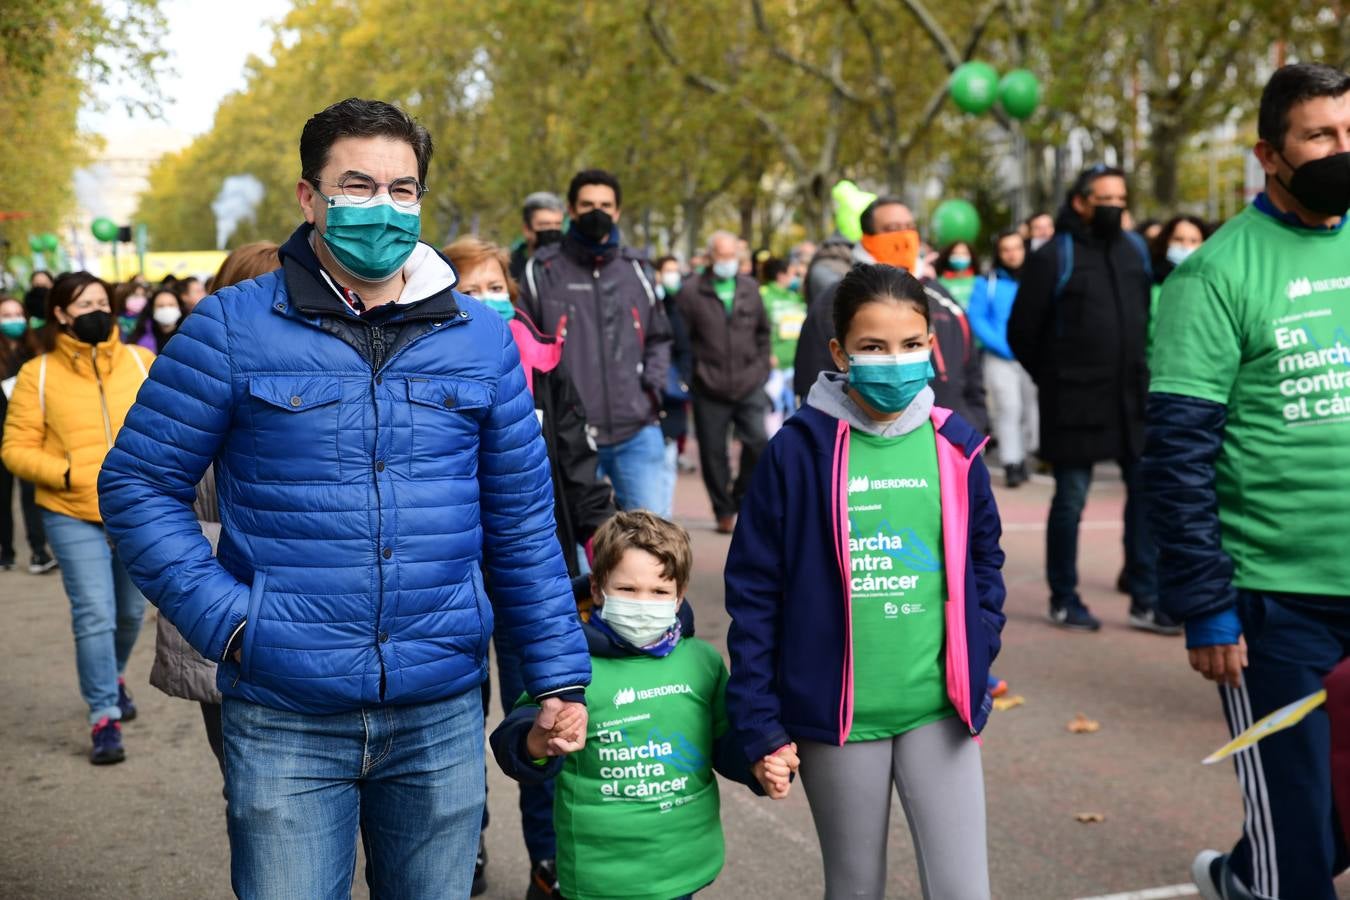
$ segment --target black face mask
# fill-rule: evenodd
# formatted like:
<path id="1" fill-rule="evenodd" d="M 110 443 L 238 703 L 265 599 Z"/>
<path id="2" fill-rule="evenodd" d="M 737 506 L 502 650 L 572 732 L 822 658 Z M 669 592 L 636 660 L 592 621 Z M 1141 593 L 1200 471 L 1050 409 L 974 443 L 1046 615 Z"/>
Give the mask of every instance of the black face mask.
<path id="1" fill-rule="evenodd" d="M 95 345 L 108 340 L 110 336 L 112 325 L 112 316 L 110 312 L 99 310 L 94 310 L 74 318 L 69 327 L 70 332 L 79 340 L 87 344 Z"/>
<path id="2" fill-rule="evenodd" d="M 599 208 L 587 211 L 575 219 L 573 225 L 581 235 L 597 245 L 607 242 L 612 232 L 614 225 L 614 221 L 610 214 Z"/>
<path id="3" fill-rule="evenodd" d="M 1118 235 L 1122 230 L 1122 219 L 1124 207 L 1102 205 L 1093 207 L 1093 212 L 1091 222 L 1091 230 L 1097 237 L 1106 239 Z"/>
<path id="4" fill-rule="evenodd" d="M 561 242 L 563 234 L 560 229 L 546 229 L 535 231 L 535 247 L 538 249 Z"/>
<path id="5" fill-rule="evenodd" d="M 1287 183 L 1275 176 L 1279 182 L 1299 204 L 1311 211 L 1328 216 L 1343 216 L 1350 208 L 1350 152 L 1343 152 L 1318 159 L 1310 160 L 1295 168 L 1281 153 L 1281 157 L 1293 170 L 1292 179 Z"/>

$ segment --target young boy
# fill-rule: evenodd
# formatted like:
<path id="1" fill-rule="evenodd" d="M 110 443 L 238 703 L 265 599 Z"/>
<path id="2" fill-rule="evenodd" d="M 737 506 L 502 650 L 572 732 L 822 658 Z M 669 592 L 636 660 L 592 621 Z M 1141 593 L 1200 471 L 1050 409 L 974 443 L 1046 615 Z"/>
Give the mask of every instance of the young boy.
<path id="1" fill-rule="evenodd" d="M 716 772 L 774 796 L 784 796 L 797 762 L 793 744 L 750 766 L 730 738 L 723 701 L 728 672 L 718 651 L 702 640 L 684 636 L 677 613 L 688 585 L 692 562 L 689 538 L 684 529 L 645 511 L 620 512 L 594 533 L 591 587 L 595 610 L 584 626 L 591 654 L 593 675 L 587 694 L 589 719 L 583 748 L 578 750 L 568 722 L 558 722 L 550 732 L 534 724 L 535 708 L 524 699 L 490 737 L 494 755 L 505 773 L 525 783 L 557 777 L 554 805 L 559 893 L 569 900 L 668 900 L 686 897 L 711 883 L 723 868 L 724 852 Z"/>

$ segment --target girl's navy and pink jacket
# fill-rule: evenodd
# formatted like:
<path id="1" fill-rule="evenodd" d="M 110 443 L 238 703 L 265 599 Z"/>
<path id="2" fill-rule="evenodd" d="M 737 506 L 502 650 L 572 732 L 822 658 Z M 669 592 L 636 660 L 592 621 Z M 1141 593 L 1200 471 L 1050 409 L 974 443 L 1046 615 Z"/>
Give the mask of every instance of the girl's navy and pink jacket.
<path id="1" fill-rule="evenodd" d="M 795 739 L 843 745 L 852 725 L 853 676 L 847 506 L 849 423 L 808 404 L 786 422 L 759 462 L 733 538 L 725 571 L 726 607 L 733 621 L 727 638 L 732 665 L 727 694 L 728 716 L 749 759 L 755 760 Z M 983 729 L 992 706 L 986 686 L 990 666 L 1000 647 L 1005 591 L 1002 575 L 1001 526 L 986 466 L 979 455 L 987 439 L 952 411 L 934 407 L 929 414 L 936 430 L 947 588 L 945 669 L 949 699 L 974 736 Z"/>

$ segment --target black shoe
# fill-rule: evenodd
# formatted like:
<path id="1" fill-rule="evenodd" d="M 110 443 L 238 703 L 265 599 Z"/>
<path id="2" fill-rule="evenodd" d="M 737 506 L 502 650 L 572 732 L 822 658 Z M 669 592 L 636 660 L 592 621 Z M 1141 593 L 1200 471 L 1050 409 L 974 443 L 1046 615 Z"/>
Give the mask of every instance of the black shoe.
<path id="1" fill-rule="evenodd" d="M 138 713 L 134 701 L 130 694 L 126 689 L 124 679 L 119 676 L 118 683 L 118 704 L 121 711 L 121 722 L 128 722 L 136 719 Z"/>
<path id="2" fill-rule="evenodd" d="M 488 856 L 483 838 L 480 833 L 480 842 L 476 860 L 474 875 L 471 891 L 471 896 L 479 896 L 486 892 L 488 888 L 485 871 L 488 860 Z"/>
<path id="3" fill-rule="evenodd" d="M 1016 488 L 1028 481 L 1029 477 L 1025 462 L 1014 465 L 1005 466 L 1005 480 L 1007 488 Z"/>
<path id="4" fill-rule="evenodd" d="M 95 765 L 105 765 L 119 763 L 125 759 L 125 752 L 122 741 L 119 723 L 106 718 L 99 721 L 92 729 L 92 749 L 90 755 L 90 762 Z"/>
<path id="5" fill-rule="evenodd" d="M 1132 602 L 1129 614 L 1129 623 L 1132 628 L 1162 635 L 1173 636 L 1182 634 L 1183 626 L 1172 619 L 1163 612 L 1154 607 Z"/>
<path id="6" fill-rule="evenodd" d="M 14 553 L 10 553 L 6 554 L 0 555 L 0 571 L 10 571 L 14 569 L 16 565 L 16 559 Z"/>
<path id="7" fill-rule="evenodd" d="M 1087 607 L 1080 602 L 1061 605 L 1051 604 L 1049 615 L 1050 620 L 1055 624 L 1065 629 L 1092 632 L 1098 631 L 1101 625 L 1100 621 L 1091 614 Z"/>
<path id="8" fill-rule="evenodd" d="M 28 570 L 30 574 L 40 575 L 49 572 L 58 566 L 57 562 L 47 551 L 42 551 L 32 556 Z"/>
<path id="9" fill-rule="evenodd" d="M 532 866 L 526 900 L 555 900 L 560 896 L 556 870 L 556 864 L 554 860 L 546 860 Z"/>
<path id="10" fill-rule="evenodd" d="M 1130 591 L 1129 575 L 1127 567 L 1122 567 L 1116 581 L 1116 589 L 1118 593 L 1129 595 Z"/>

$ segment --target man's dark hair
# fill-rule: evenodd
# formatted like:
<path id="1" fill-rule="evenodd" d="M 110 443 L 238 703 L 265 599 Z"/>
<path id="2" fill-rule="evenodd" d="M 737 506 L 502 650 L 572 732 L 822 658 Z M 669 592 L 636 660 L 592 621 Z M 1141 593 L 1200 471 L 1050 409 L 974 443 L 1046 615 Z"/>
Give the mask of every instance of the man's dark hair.
<path id="1" fill-rule="evenodd" d="M 653 269 L 658 272 L 669 262 L 675 262 L 678 264 L 678 259 L 672 255 L 665 255 L 657 258 L 653 263 Z"/>
<path id="2" fill-rule="evenodd" d="M 1105 177 L 1118 177 L 1128 180 L 1124 169 L 1099 163 L 1085 169 L 1080 173 L 1071 189 L 1070 199 L 1075 196 L 1085 198 L 1089 196 L 1096 181 Z"/>
<path id="3" fill-rule="evenodd" d="M 35 279 L 40 275 L 46 276 L 49 280 L 54 280 L 54 276 L 50 271 L 43 269 L 37 269 L 30 273 L 30 287 L 31 287 Z"/>
<path id="4" fill-rule="evenodd" d="M 419 181 L 425 183 L 433 146 L 429 132 L 398 107 L 382 101 L 350 98 L 334 104 L 311 117 L 304 126 L 300 139 L 301 177 L 310 182 L 316 182 L 327 160 L 332 145 L 340 139 L 354 137 L 387 137 L 408 143 L 413 149 L 417 160 Z"/>
<path id="5" fill-rule="evenodd" d="M 1350 90 L 1350 73 L 1328 65 L 1313 63 L 1300 63 L 1281 67 L 1271 77 L 1262 92 L 1258 117 L 1258 137 L 1282 151 L 1289 124 L 1289 111 L 1298 104 L 1320 97 L 1339 97 Z"/>
<path id="6" fill-rule="evenodd" d="M 616 208 L 622 208 L 622 197 L 620 185 L 618 179 L 608 171 L 600 169 L 587 169 L 579 172 L 574 176 L 569 185 L 567 195 L 568 205 L 574 209 L 580 191 L 583 187 L 591 185 L 602 185 L 610 187 L 614 191 Z"/>
<path id="7" fill-rule="evenodd" d="M 1036 219 L 1042 217 L 1049 217 L 1053 220 L 1054 216 L 1050 212 L 1043 210 L 1032 213 L 1022 223 L 1029 228 L 1032 222 Z"/>
<path id="8" fill-rule="evenodd" d="M 893 205 L 907 205 L 903 199 L 895 196 L 879 196 L 865 207 L 860 216 L 860 224 L 862 232 L 867 235 L 876 235 L 875 214 L 877 209 L 884 206 Z"/>
<path id="9" fill-rule="evenodd" d="M 887 302 L 908 303 L 931 325 L 929 298 L 921 282 L 902 269 L 883 264 L 856 264 L 840 281 L 835 294 L 833 315 L 836 337 L 842 345 L 846 339 L 852 321 L 860 307 L 873 302 Z"/>
<path id="10" fill-rule="evenodd" d="M 543 191 L 538 191 L 530 194 L 525 198 L 522 211 L 523 221 L 527 227 L 533 227 L 532 218 L 535 212 L 545 210 L 561 213 L 565 213 L 566 209 L 561 199 L 551 192 Z"/>
<path id="11" fill-rule="evenodd" d="M 764 262 L 762 268 L 762 276 L 763 283 L 773 283 L 784 272 L 788 269 L 789 265 L 788 261 L 779 257 L 771 257 Z"/>

